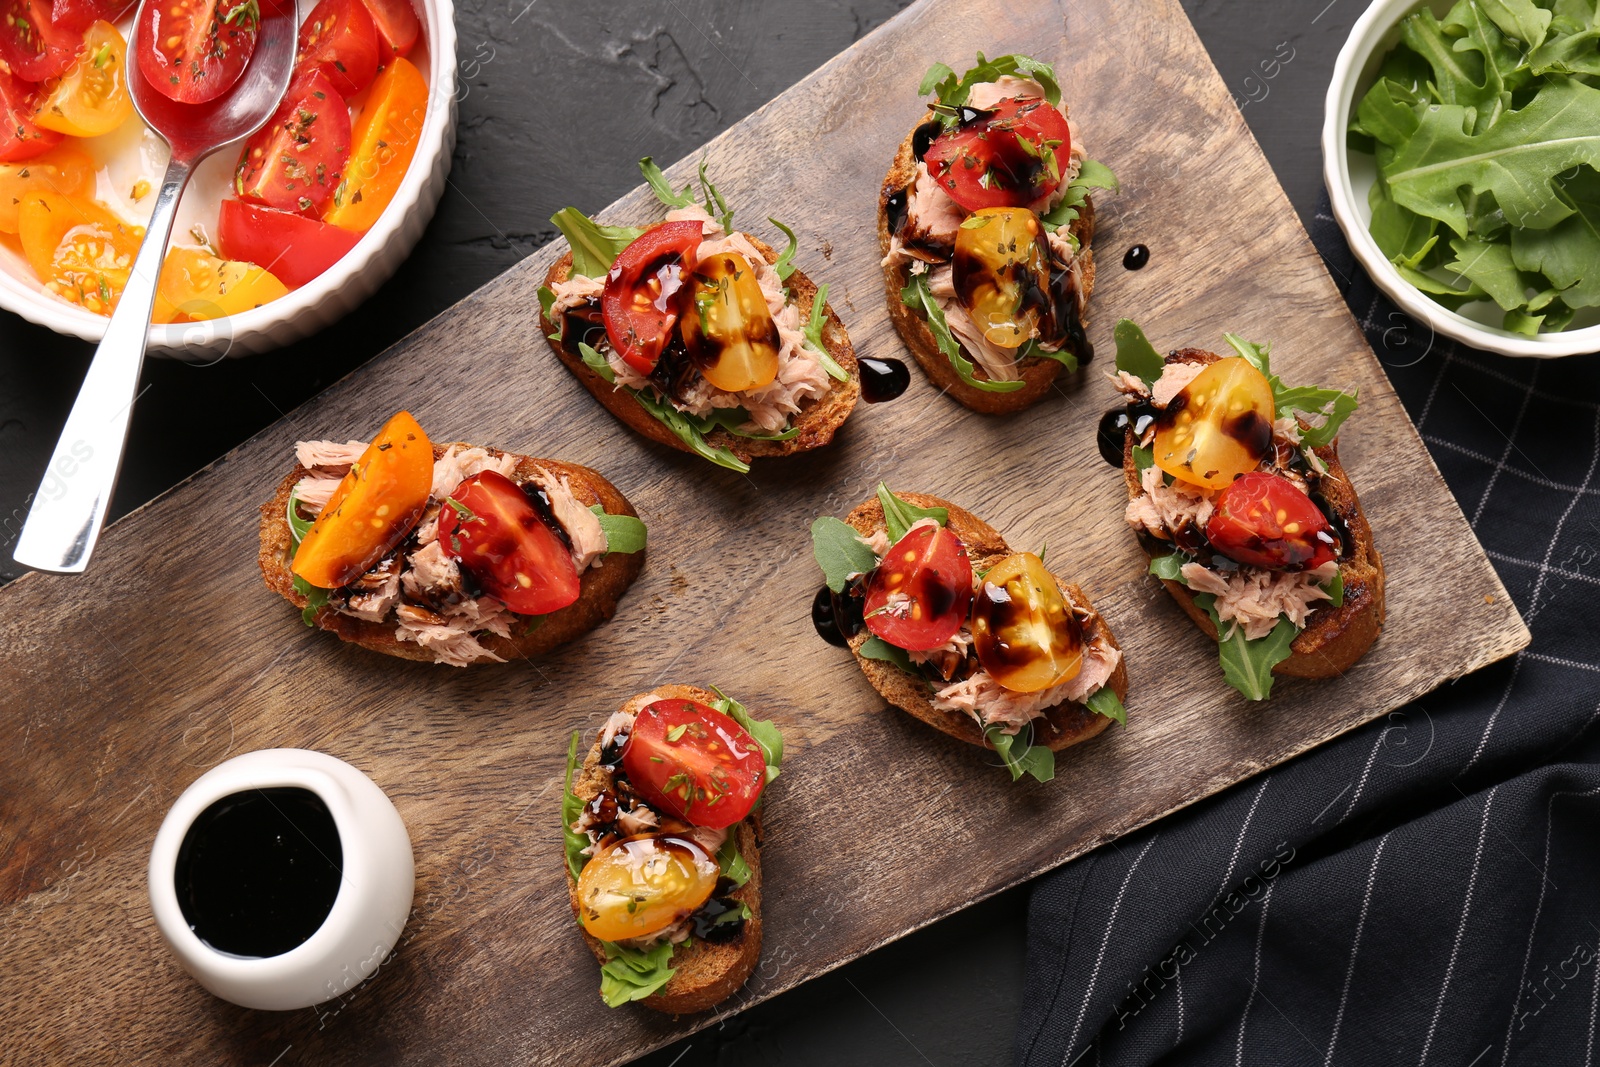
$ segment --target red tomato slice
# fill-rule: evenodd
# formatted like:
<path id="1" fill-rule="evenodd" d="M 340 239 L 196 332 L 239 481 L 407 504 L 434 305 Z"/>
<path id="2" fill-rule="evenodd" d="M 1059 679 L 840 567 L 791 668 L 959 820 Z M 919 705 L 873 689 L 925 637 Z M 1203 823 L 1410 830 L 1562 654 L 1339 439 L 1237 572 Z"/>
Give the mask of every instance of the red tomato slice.
<path id="1" fill-rule="evenodd" d="M 420 31 L 418 16 L 408 0 L 363 0 L 376 27 L 382 52 L 382 60 L 386 64 L 391 58 L 407 56 L 414 46 Z"/>
<path id="2" fill-rule="evenodd" d="M 82 29 L 75 32 L 52 22 L 50 0 L 3 0 L 0 4 L 0 57 L 9 67 L 12 75 L 26 82 L 40 82 L 59 75 L 71 64 L 81 42 Z"/>
<path id="3" fill-rule="evenodd" d="M 62 134 L 36 126 L 33 120 L 39 101 L 38 88 L 0 70 L 0 145 L 0 163 L 17 162 L 34 158 L 50 150 L 62 140 Z"/>
<path id="4" fill-rule="evenodd" d="M 978 117 L 934 139 L 923 159 L 930 173 L 957 204 L 971 212 L 987 207 L 1025 207 L 1059 188 L 1070 159 L 1071 139 L 1069 124 L 1060 112 L 1038 97 L 1013 97 L 999 101 L 992 110 L 976 113 Z"/>
<path id="5" fill-rule="evenodd" d="M 670 340 L 679 314 L 678 294 L 686 282 L 686 263 L 692 267 L 702 236 L 701 223 L 690 220 L 657 224 L 627 246 L 617 258 L 606 278 L 602 300 L 602 311 L 608 338 L 619 355 L 641 374 L 650 374 Z"/>
<path id="6" fill-rule="evenodd" d="M 219 249 L 226 259 L 252 263 L 269 271 L 291 288 L 303 286 L 330 268 L 359 242 L 361 235 L 312 219 L 264 206 L 237 200 L 226 200 L 221 204 L 217 236 Z"/>
<path id="7" fill-rule="evenodd" d="M 350 143 L 350 124 L 347 103 L 320 69 L 298 73 L 273 119 L 247 141 L 236 168 L 235 187 L 239 197 L 305 216 L 320 215 L 331 201 L 340 182 Z"/>
<path id="8" fill-rule="evenodd" d="M 96 21 L 116 22 L 124 10 L 134 5 L 119 0 L 55 0 L 51 10 L 51 20 L 56 27 L 66 33 L 80 36 Z"/>
<path id="9" fill-rule="evenodd" d="M 354 96 L 371 84 L 377 73 L 379 53 L 379 40 L 370 15 L 361 0 L 321 0 L 300 28 L 296 62 L 296 71 L 321 70 L 344 97 Z"/>
<path id="10" fill-rule="evenodd" d="M 438 536 L 446 554 L 459 560 L 488 594 L 502 601 L 513 611 L 528 615 L 547 614 L 577 601 L 581 582 L 566 544 L 547 525 L 521 487 L 496 471 L 485 471 L 462 482 L 441 508 Z"/>
<path id="11" fill-rule="evenodd" d="M 1340 543 L 1322 510 L 1292 482 L 1276 474 L 1258 471 L 1241 475 L 1216 497 L 1214 511 L 1206 526 L 1206 536 L 1215 550 L 1240 563 L 1276 570 L 1310 570 L 1335 559 Z"/>
<path id="12" fill-rule="evenodd" d="M 654 702 L 639 712 L 623 752 L 623 769 L 636 792 L 657 810 L 701 827 L 725 828 L 748 815 L 766 783 L 766 766 L 760 746 L 735 720 L 703 704 L 688 699 L 671 699 Z"/>
<path id="13" fill-rule="evenodd" d="M 955 635 L 966 620 L 972 597 L 972 567 L 961 540 L 945 527 L 926 525 L 909 532 L 888 551 L 868 579 L 864 611 L 864 623 L 873 634 L 900 648 L 912 651 L 929 651 L 941 647 Z"/>
<path id="14" fill-rule="evenodd" d="M 214 99 L 233 87 L 255 49 L 261 18 L 259 0 L 151 0 L 142 6 L 133 41 L 139 68 L 150 85 L 165 96 L 182 103 L 199 103 Z"/>

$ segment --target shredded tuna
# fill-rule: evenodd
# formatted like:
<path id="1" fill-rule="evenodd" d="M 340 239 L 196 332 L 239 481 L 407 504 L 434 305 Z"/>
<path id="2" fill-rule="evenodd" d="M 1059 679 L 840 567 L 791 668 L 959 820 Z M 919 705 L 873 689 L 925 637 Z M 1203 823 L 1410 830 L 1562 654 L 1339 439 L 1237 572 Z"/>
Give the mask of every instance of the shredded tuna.
<path id="1" fill-rule="evenodd" d="M 1272 426 L 1275 440 L 1297 448 L 1301 444 L 1303 434 L 1299 421 L 1292 415 L 1277 418 Z"/>
<path id="2" fill-rule="evenodd" d="M 932 177 L 925 164 L 919 161 L 907 195 L 906 215 L 900 231 L 892 235 L 889 250 L 881 265 L 888 266 L 913 259 L 931 262 L 947 262 L 953 251 L 958 228 L 967 214 Z"/>
<path id="3" fill-rule="evenodd" d="M 574 274 L 566 279 L 552 284 L 550 288 L 555 296 L 550 313 L 551 320 L 559 326 L 560 316 L 566 311 L 585 305 L 590 298 L 599 298 L 603 293 L 603 280 Z"/>
<path id="4" fill-rule="evenodd" d="M 703 237 L 714 238 L 724 235 L 725 231 L 721 224 L 699 204 L 690 204 L 680 208 L 673 208 L 666 211 L 665 222 L 696 221 L 701 222 Z"/>
<path id="5" fill-rule="evenodd" d="M 983 727 L 999 725 L 1004 733 L 1012 736 L 1047 709 L 1065 702 L 1083 702 L 1107 683 L 1121 661 L 1121 652 L 1097 634 L 1085 647 L 1079 674 L 1057 686 L 1036 693 L 1018 693 L 1003 688 L 986 669 L 980 667 L 969 676 L 937 690 L 933 702 L 935 707 L 970 715 Z"/>
<path id="6" fill-rule="evenodd" d="M 876 530 L 871 534 L 861 538 L 873 551 L 880 559 L 887 553 L 891 545 L 885 530 Z"/>
<path id="7" fill-rule="evenodd" d="M 329 602 L 337 611 L 365 621 L 380 622 L 399 601 L 401 573 L 398 557 L 391 555 L 383 559 L 366 573 L 331 597 Z"/>
<path id="8" fill-rule="evenodd" d="M 325 440 L 297 441 L 295 447 L 297 463 L 309 469 L 325 468 L 330 472 L 337 470 L 341 474 L 358 459 L 368 446 L 366 442 L 352 440 L 342 444 Z"/>
<path id="9" fill-rule="evenodd" d="M 1249 641 L 1263 637 L 1272 631 L 1280 615 L 1287 616 L 1297 628 L 1304 628 L 1309 615 L 1319 606 L 1314 602 L 1330 598 L 1322 585 L 1332 580 L 1338 570 L 1337 562 L 1332 561 L 1314 570 L 1299 572 L 1272 571 L 1256 567 L 1242 567 L 1235 571 L 1217 572 L 1194 562 L 1186 563 L 1180 570 L 1191 591 L 1209 593 L 1216 597 L 1214 607 L 1221 622 L 1236 622 Z"/>
<path id="10" fill-rule="evenodd" d="M 1156 466 L 1145 468 L 1141 476 L 1142 494 L 1129 501 L 1124 518 L 1135 530 L 1142 529 L 1161 539 L 1171 540 L 1174 532 L 1186 528 L 1203 529 L 1213 511 L 1213 503 L 1207 490 L 1178 481 L 1169 486 L 1164 483 L 1163 472 Z"/>
<path id="11" fill-rule="evenodd" d="M 461 572 L 457 561 L 445 554 L 443 545 L 435 539 L 411 554 L 401 584 L 406 596 L 411 602 L 425 606 L 437 612 L 444 612 L 465 599 Z"/>
<path id="12" fill-rule="evenodd" d="M 945 265 L 933 269 L 929 276 L 930 292 L 943 313 L 948 327 L 967 354 L 981 367 L 990 379 L 998 381 L 1015 381 L 1020 377 L 1016 367 L 1016 350 L 1002 348 L 989 342 L 955 294 L 951 266 Z"/>
<path id="13" fill-rule="evenodd" d="M 298 502 L 308 514 L 315 516 L 324 508 L 342 480 L 341 476 L 335 477 L 306 476 L 296 483 L 293 493 Z"/>
<path id="14" fill-rule="evenodd" d="M 608 746 L 620 732 L 630 732 L 635 719 L 635 715 L 622 711 L 612 713 L 602 728 L 600 736 L 600 743 L 602 748 Z M 646 697 L 642 707 L 654 702 L 654 694 Z"/>
<path id="15" fill-rule="evenodd" d="M 1165 408 L 1175 396 L 1191 383 L 1205 368 L 1201 363 L 1175 362 L 1166 364 L 1162 374 L 1153 385 L 1151 389 L 1151 402 L 1154 407 Z"/>
<path id="16" fill-rule="evenodd" d="M 927 651 L 908 651 L 908 658 L 915 664 L 929 664 L 947 681 L 953 678 L 957 672 L 966 662 L 972 646 L 972 636 L 969 628 L 964 624 L 952 638 L 939 648 Z"/>
<path id="17" fill-rule="evenodd" d="M 571 553 L 575 568 L 581 574 L 605 555 L 607 548 L 606 537 L 598 517 L 574 497 L 568 476 L 558 477 L 542 467 L 536 467 L 532 480 L 544 490 L 550 502 L 553 515 L 566 532 L 571 543 Z"/>
<path id="18" fill-rule="evenodd" d="M 463 667 L 482 660 L 504 663 L 504 659 L 481 645 L 475 635 L 470 621 L 460 618 L 448 618 L 411 604 L 402 604 L 395 609 L 398 626 L 394 635 L 400 641 L 417 643 L 433 655 L 434 662 Z"/>
<path id="19" fill-rule="evenodd" d="M 442 501 L 454 491 L 465 479 L 487 470 L 493 470 L 509 478 L 513 476 L 521 457 L 511 454 L 502 454 L 497 457 L 480 447 L 465 447 L 453 445 L 435 462 L 431 495 L 435 501 Z"/>

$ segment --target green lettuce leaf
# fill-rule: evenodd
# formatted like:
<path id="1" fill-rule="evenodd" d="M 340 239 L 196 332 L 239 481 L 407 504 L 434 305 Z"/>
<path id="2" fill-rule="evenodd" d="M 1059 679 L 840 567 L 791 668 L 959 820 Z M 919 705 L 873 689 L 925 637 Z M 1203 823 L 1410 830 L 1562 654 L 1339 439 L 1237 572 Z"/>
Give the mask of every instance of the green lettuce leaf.
<path id="1" fill-rule="evenodd" d="M 881 481 L 875 492 L 884 512 L 888 538 L 891 544 L 898 542 L 916 521 L 931 518 L 943 527 L 948 521 L 948 509 L 942 507 L 918 508 L 892 493 Z"/>
<path id="2" fill-rule="evenodd" d="M 1152 386 L 1164 371 L 1165 361 L 1148 340 L 1140 327 L 1129 319 L 1121 319 L 1115 326 L 1114 335 L 1117 351 L 1115 364 L 1118 370 L 1126 372 L 1139 378 L 1148 386 Z"/>
<path id="3" fill-rule="evenodd" d="M 602 940 L 601 945 L 608 961 L 601 966 L 601 997 L 607 1005 L 614 1008 L 628 1002 L 644 999 L 662 988 L 677 972 L 669 966 L 674 945 L 666 940 L 646 953 Z"/>
<path id="4" fill-rule="evenodd" d="M 590 509 L 598 518 L 607 542 L 607 552 L 611 554 L 630 554 L 645 550 L 647 541 L 647 528 L 641 520 L 633 516 L 606 513 L 601 504 L 591 505 Z"/>
<path id="5" fill-rule="evenodd" d="M 811 527 L 814 557 L 823 571 L 828 588 L 836 593 L 843 591 L 851 575 L 868 573 L 877 565 L 878 557 L 853 527 L 841 520 L 830 516 L 818 517 Z"/>
<path id="6" fill-rule="evenodd" d="M 572 275 L 603 279 L 618 255 L 645 231 L 641 228 L 600 225 L 575 208 L 566 207 L 550 218 L 566 238 L 572 251 Z"/>
<path id="7" fill-rule="evenodd" d="M 567 865 L 572 878 L 577 879 L 589 857 L 582 852 L 591 845 L 587 835 L 573 830 L 571 825 L 582 815 L 583 801 L 572 792 L 572 784 L 578 764 L 578 752 L 580 741 L 580 731 L 574 731 L 570 740 L 562 805 L 562 815 Z"/>
<path id="8" fill-rule="evenodd" d="M 911 274 L 900 294 L 902 303 L 923 315 L 940 350 L 949 360 L 953 368 L 964 383 L 980 390 L 992 392 L 1010 392 L 1023 388 L 1025 383 L 1021 381 L 1000 381 L 976 378 L 974 363 L 964 354 L 949 328 L 942 310 L 931 295 L 927 273 Z"/>
<path id="9" fill-rule="evenodd" d="M 1054 753 L 1046 746 L 1030 743 L 1019 752 L 1014 750 L 1020 735 L 1005 735 L 999 726 L 990 726 L 985 732 L 985 737 L 1003 761 L 1014 783 L 1027 773 L 1038 781 L 1047 782 L 1054 779 Z"/>
<path id="10" fill-rule="evenodd" d="M 1126 726 L 1126 712 L 1120 700 L 1110 687 L 1106 686 L 1099 689 L 1086 700 L 1085 704 L 1089 709 L 1114 721 L 1121 725 Z"/>

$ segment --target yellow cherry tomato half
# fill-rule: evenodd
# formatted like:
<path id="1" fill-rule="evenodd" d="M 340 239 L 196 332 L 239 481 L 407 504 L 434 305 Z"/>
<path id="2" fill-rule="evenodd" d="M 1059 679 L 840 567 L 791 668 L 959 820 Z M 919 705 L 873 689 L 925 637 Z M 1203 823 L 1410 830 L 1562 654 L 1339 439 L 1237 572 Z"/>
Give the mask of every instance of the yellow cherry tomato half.
<path id="1" fill-rule="evenodd" d="M 394 197 L 416 151 L 427 108 L 428 88 L 419 70 L 406 59 L 396 58 L 379 74 L 369 90 L 367 100 L 353 123 L 350 152 L 331 206 L 322 220 L 358 233 L 369 230 Z"/>
<path id="2" fill-rule="evenodd" d="M 1171 401 L 1158 420 L 1153 446 L 1154 462 L 1160 469 L 1187 483 L 1211 489 L 1226 488 L 1237 476 L 1256 470 L 1271 447 L 1276 404 L 1270 382 L 1244 358 L 1231 356 L 1207 366 Z"/>
<path id="3" fill-rule="evenodd" d="M 86 198 L 92 196 L 95 185 L 94 162 L 88 154 L 69 144 L 61 144 L 41 156 L 20 162 L 0 164 L 0 233 L 18 233 L 21 204 L 31 194 L 53 192 L 69 198 Z"/>
<path id="4" fill-rule="evenodd" d="M 199 248 L 177 247 L 169 250 L 162 268 L 153 321 L 159 323 L 198 321 L 219 318 L 240 313 L 287 294 L 289 290 L 276 276 L 254 264 L 220 259 Z"/>
<path id="5" fill-rule="evenodd" d="M 48 84 L 32 121 L 39 127 L 78 137 L 96 137 L 115 131 L 134 113 L 126 79 L 126 43 L 112 23 L 102 20 L 91 24 L 75 62 L 61 77 Z"/>
<path id="6" fill-rule="evenodd" d="M 578 884 L 579 914 L 584 929 L 592 936 L 609 942 L 659 933 L 693 913 L 711 896 L 719 875 L 719 865 L 700 846 L 685 838 L 658 836 L 627 839 L 604 848 L 583 867 Z"/>
<path id="7" fill-rule="evenodd" d="M 434 459 L 431 441 L 409 412 L 401 411 L 388 421 L 342 480 L 298 548 L 290 570 L 312 586 L 329 589 L 344 586 L 367 571 L 407 535 L 423 513 L 431 493 Z"/>
<path id="8" fill-rule="evenodd" d="M 125 287 L 145 229 L 126 222 L 99 203 L 84 197 L 68 197 L 50 191 L 26 195 L 19 208 L 18 231 L 24 254 L 47 291 L 97 314 L 110 314 Z"/>
<path id="9" fill-rule="evenodd" d="M 1027 208 L 991 207 L 979 210 L 963 221 L 958 228 L 952 262 L 952 278 L 959 300 L 990 343 L 1008 349 L 1016 349 L 1039 334 L 1039 323 L 1050 300 L 1049 254 L 1046 248 L 1043 228 L 1037 216 Z"/>
<path id="10" fill-rule="evenodd" d="M 971 628 L 978 661 L 1002 687 L 1012 691 L 1030 693 L 1049 689 L 1076 676 L 1082 667 L 1083 632 L 1056 580 L 1036 554 L 1020 552 L 1004 558 L 983 576 L 981 588 L 975 593 L 971 611 Z"/>
<path id="11" fill-rule="evenodd" d="M 690 358 L 709 383 L 719 389 L 734 392 L 762 387 L 775 380 L 778 370 L 779 334 L 750 261 L 735 252 L 719 252 L 699 259 L 691 275 L 689 293 L 679 325 Z"/>

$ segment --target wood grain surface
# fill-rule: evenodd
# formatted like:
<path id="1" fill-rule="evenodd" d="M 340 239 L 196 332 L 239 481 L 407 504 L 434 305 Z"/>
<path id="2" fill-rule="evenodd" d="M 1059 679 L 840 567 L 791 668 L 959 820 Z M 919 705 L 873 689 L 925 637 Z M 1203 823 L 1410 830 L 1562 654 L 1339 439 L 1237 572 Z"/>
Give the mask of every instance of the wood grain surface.
<path id="1" fill-rule="evenodd" d="M 860 355 L 903 356 L 884 311 L 872 212 L 887 158 L 920 111 L 915 85 L 929 62 L 1022 50 L 1054 61 L 1089 151 L 1121 175 L 1123 191 L 1097 198 L 1104 261 L 1089 328 L 1102 359 L 1023 416 L 999 421 L 967 412 L 920 379 L 894 404 L 859 409 L 830 449 L 734 474 L 628 435 L 557 363 L 537 332 L 536 284 L 562 248 L 551 245 L 196 477 L 111 528 L 87 577 L 30 576 L 0 591 L 0 915 L 0 1060 L 9 1063 L 618 1063 L 716 1020 L 602 1007 L 597 974 L 565 907 L 558 807 L 567 735 L 659 681 L 718 684 L 785 728 L 790 753 L 767 808 L 765 950 L 755 978 L 722 1008 L 734 1012 L 1294 755 L 1526 644 L 1528 636 L 1175 1 L 1072 0 L 1066 7 L 987 0 L 924 0 L 707 146 L 711 172 L 747 227 L 764 234 L 770 214 L 801 228 L 800 266 L 830 290 Z M 1287 379 L 1363 390 L 1341 445 L 1388 566 L 1389 624 L 1374 648 L 1349 674 L 1329 682 L 1281 681 L 1269 705 L 1249 706 L 1222 684 L 1213 649 L 1156 585 L 1122 520 L 1122 482 L 1094 449 L 1095 418 L 1116 398 L 1099 373 L 1110 363 L 1110 325 L 1135 316 L 1159 348 L 1217 344 L 1225 329 L 1275 343 L 1274 366 Z M 254 513 L 290 464 L 294 439 L 368 434 L 404 405 L 434 434 L 571 460 L 602 470 L 651 524 L 650 562 L 612 621 L 549 660 L 461 670 L 388 660 L 310 630 L 258 580 Z M 806 528 L 818 513 L 843 515 L 881 480 L 962 503 L 1021 545 L 1049 541 L 1052 564 L 1089 593 L 1129 653 L 1129 725 L 1061 754 L 1054 783 L 1012 785 L 992 757 L 885 708 L 849 656 L 814 637 L 807 612 L 818 581 Z M 166 808 L 195 777 L 227 756 L 274 745 L 314 747 L 355 763 L 391 795 L 410 829 L 417 856 L 416 908 L 396 950 L 373 979 L 318 1009 L 276 1015 L 236 1009 L 199 989 L 161 944 L 144 893 L 148 849 Z M 633 222 L 655 207 L 640 190 L 605 214 Z M 1152 265 L 1136 274 L 1114 266 L 1133 242 L 1150 246 Z"/>

